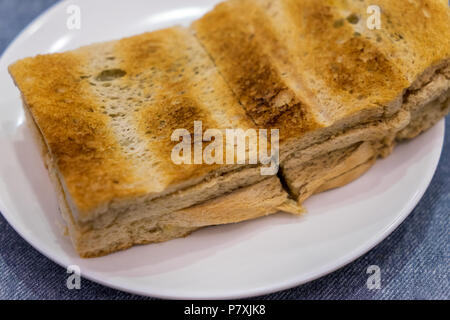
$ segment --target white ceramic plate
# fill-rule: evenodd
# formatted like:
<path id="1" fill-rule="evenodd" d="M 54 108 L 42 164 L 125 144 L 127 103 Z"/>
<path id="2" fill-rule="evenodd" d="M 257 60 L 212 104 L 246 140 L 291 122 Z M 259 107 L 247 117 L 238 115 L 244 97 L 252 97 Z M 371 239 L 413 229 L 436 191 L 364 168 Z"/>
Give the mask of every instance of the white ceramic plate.
<path id="1" fill-rule="evenodd" d="M 16 59 L 40 53 L 62 51 L 97 41 L 109 40 L 177 24 L 187 24 L 211 8 L 216 1 L 200 0 L 151 0 L 82 0 L 60 3 L 49 10 L 23 31 L 5 53 L 0 62 L 0 210 L 17 232 L 39 251 L 63 266 L 79 265 L 83 276 L 108 286 L 138 294 L 169 298 L 236 298 L 260 295 L 295 286 L 310 281 L 333 271 L 361 256 L 390 234 L 413 209 L 427 188 L 435 171 L 443 145 L 444 121 L 413 141 L 399 146 L 390 158 L 378 162 L 371 171 L 355 182 L 345 187 L 313 197 L 306 204 L 310 213 L 300 218 L 282 214 L 234 225 L 207 228 L 199 231 L 187 238 L 164 243 L 137 247 L 101 258 L 85 260 L 79 258 L 67 238 L 62 235 L 56 198 L 37 150 L 32 141 L 24 120 L 19 93 L 7 73 L 7 66 Z M 81 29 L 71 31 L 66 27 L 67 9 L 72 2 L 81 8 Z"/>

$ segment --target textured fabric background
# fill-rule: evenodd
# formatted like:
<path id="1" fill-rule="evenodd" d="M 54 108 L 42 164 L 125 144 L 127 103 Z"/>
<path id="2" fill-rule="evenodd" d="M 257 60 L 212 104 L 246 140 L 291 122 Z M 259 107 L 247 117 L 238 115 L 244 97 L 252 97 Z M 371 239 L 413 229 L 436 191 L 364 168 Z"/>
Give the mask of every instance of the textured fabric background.
<path id="1" fill-rule="evenodd" d="M 263 299 L 450 299 L 450 252 L 449 248 L 450 180 L 450 121 L 447 121 L 444 151 L 437 171 L 429 189 L 414 211 L 407 219 L 392 235 L 363 257 L 334 273 L 305 285 L 289 290 L 261 297 Z M 0 299 L 140 299 L 140 297 L 117 291 L 83 279 L 81 290 L 68 290 L 65 284 L 67 275 L 66 271 L 36 251 L 17 234 L 0 215 Z M 0 53 L 2 53 L 17 34 L 34 18 L 57 1 L 53 0 L 0 0 Z M 367 276 L 366 271 L 367 267 L 374 264 L 381 268 L 382 275 L 381 290 L 369 291 L 366 285 Z"/>

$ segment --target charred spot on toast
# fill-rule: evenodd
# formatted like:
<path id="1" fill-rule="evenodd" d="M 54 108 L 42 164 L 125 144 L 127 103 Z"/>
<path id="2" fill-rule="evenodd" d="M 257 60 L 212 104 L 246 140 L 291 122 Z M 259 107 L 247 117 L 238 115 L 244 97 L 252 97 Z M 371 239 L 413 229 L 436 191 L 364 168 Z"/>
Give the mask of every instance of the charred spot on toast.
<path id="1" fill-rule="evenodd" d="M 357 24 L 360 20 L 359 16 L 357 14 L 353 13 L 349 15 L 346 19 L 350 24 Z"/>
<path id="2" fill-rule="evenodd" d="M 127 74 L 126 71 L 125 71 L 121 69 L 109 69 L 101 71 L 95 78 L 97 81 L 105 82 L 103 81 L 110 81 L 123 77 Z"/>

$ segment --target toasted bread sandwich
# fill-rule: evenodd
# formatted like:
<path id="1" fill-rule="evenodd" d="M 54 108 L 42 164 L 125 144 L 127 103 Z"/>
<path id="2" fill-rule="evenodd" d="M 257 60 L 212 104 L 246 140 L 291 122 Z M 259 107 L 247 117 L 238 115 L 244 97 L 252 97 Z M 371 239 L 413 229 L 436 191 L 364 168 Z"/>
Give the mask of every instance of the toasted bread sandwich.
<path id="1" fill-rule="evenodd" d="M 366 172 L 380 156 L 388 156 L 398 140 L 412 138 L 431 126 L 448 113 L 450 106 L 450 16 L 448 8 L 439 0 L 425 0 L 404 12 L 408 1 L 373 1 L 382 8 L 384 29 L 370 31 L 364 27 L 368 2 L 361 1 L 265 0 L 232 0 L 221 4 L 189 28 L 177 27 L 85 47 L 69 52 L 24 59 L 10 66 L 10 72 L 22 94 L 25 110 L 59 197 L 59 205 L 75 248 L 82 257 L 96 257 L 138 244 L 164 241 L 184 236 L 201 227 L 243 221 L 282 211 L 301 214 L 301 203 L 313 194 L 344 185 Z M 183 129 L 196 135 L 194 124 L 199 121 L 203 124 L 201 135 L 207 129 L 279 130 L 279 155 L 280 170 L 277 175 L 262 175 L 260 163 L 218 164 L 176 164 L 171 156 L 177 142 L 170 138 L 175 130 Z M 268 147 L 258 144 L 258 150 Z M 410 26 L 411 20 L 419 25 Z"/>

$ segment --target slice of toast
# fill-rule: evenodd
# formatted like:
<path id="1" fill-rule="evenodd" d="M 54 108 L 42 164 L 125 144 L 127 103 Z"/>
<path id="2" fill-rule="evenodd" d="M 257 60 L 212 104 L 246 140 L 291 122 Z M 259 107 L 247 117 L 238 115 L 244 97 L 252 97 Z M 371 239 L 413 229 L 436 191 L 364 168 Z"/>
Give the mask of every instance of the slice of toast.
<path id="1" fill-rule="evenodd" d="M 178 141 L 171 141 L 171 134 L 177 129 L 185 129 L 193 133 L 194 121 L 202 121 L 203 130 L 214 129 L 240 128 L 244 130 L 255 126 L 239 105 L 208 57 L 189 30 L 181 28 L 172 28 L 112 42 L 93 45 L 65 53 L 39 56 L 22 60 L 9 67 L 10 71 L 23 96 L 25 103 L 47 146 L 71 210 L 80 223 L 93 223 L 97 226 L 104 226 L 125 212 L 129 219 L 144 209 L 156 216 L 194 205 L 266 179 L 255 165 L 221 165 L 175 164 L 171 158 L 171 151 Z"/>
<path id="2" fill-rule="evenodd" d="M 390 117 L 403 108 L 409 107 L 404 103 L 411 94 L 433 82 L 444 81 L 436 95 L 442 95 L 449 88 L 450 60 L 450 11 L 447 4 L 438 0 L 411 1 L 405 0 L 394 1 L 388 0 L 367 1 L 353 0 L 231 0 L 220 4 L 202 18 L 193 23 L 192 27 L 200 41 L 250 117 L 259 125 L 281 128 L 281 161 L 294 152 L 324 141 L 356 125 Z M 380 7 L 381 29 L 370 30 L 367 26 L 370 16 L 366 10 L 373 5 Z"/>
<path id="3" fill-rule="evenodd" d="M 333 154 L 342 155 L 341 151 L 364 141 L 387 146 L 375 157 L 389 155 L 397 140 L 413 138 L 436 123 L 449 113 L 450 77 L 450 11 L 447 3 L 436 0 L 425 0 L 421 2 L 380 0 L 376 1 L 354 0 L 278 0 L 230 0 L 219 5 L 192 25 L 194 32 L 249 115 L 257 125 L 280 127 L 281 173 L 292 193 L 301 203 L 318 189 L 325 180 L 315 179 L 316 171 L 307 172 L 304 163 L 309 167 L 318 161 L 322 178 L 327 178 L 320 159 L 321 153 L 332 172 L 341 160 L 327 157 Z M 379 8 L 381 27 L 372 29 L 368 27 L 369 19 Z"/>

